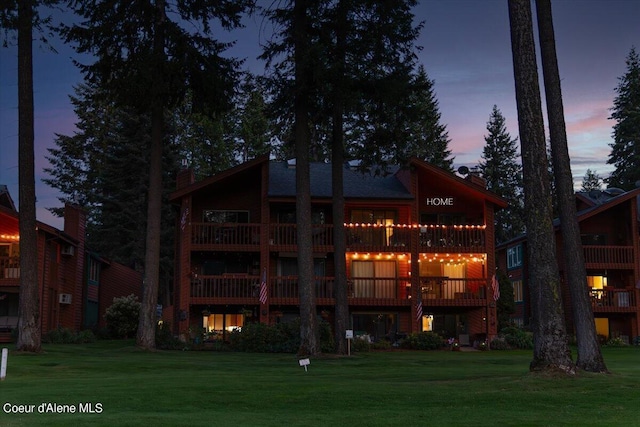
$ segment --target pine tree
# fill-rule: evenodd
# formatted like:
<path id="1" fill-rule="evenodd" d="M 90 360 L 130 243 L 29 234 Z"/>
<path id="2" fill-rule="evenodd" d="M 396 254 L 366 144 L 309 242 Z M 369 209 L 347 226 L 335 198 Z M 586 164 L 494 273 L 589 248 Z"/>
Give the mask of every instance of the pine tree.
<path id="1" fill-rule="evenodd" d="M 570 356 L 560 289 L 559 271 L 555 251 L 555 238 L 551 216 L 550 185 L 548 177 L 548 161 L 546 153 L 544 126 L 538 80 L 536 53 L 533 32 L 531 5 L 529 0 L 508 0 L 516 98 L 523 165 L 523 175 L 528 243 L 529 286 L 531 295 L 532 327 L 534 338 L 533 360 L 530 364 L 530 371 L 556 371 L 570 373 L 576 372 Z"/>
<path id="2" fill-rule="evenodd" d="M 627 70 L 625 74 L 619 78 L 619 83 L 615 90 L 617 95 L 614 101 L 610 118 L 616 121 L 613 130 L 614 142 L 610 144 L 612 150 L 607 161 L 608 164 L 615 165 L 615 169 L 607 180 L 609 186 L 621 188 L 625 190 L 632 190 L 640 181 L 640 57 L 633 46 L 626 59 Z"/>
<path id="3" fill-rule="evenodd" d="M 486 127 L 488 133 L 485 137 L 485 145 L 481 156 L 483 160 L 479 163 L 478 167 L 487 183 L 487 188 L 507 200 L 509 204 L 507 208 L 495 213 L 495 234 L 497 243 L 502 243 L 516 236 L 524 231 L 522 167 L 518 161 L 517 138 L 512 138 L 507 131 L 504 116 L 495 104 Z"/>
<path id="4" fill-rule="evenodd" d="M 411 88 L 406 103 L 406 117 L 404 126 L 408 131 L 404 157 L 398 154 L 394 156 L 398 164 L 405 164 L 408 158 L 414 156 L 453 173 L 453 159 L 449 147 L 450 140 L 445 125 L 441 123 L 441 114 L 439 110 L 438 103 L 434 90 L 434 81 L 429 78 L 424 67 L 421 64 L 411 81 Z"/>
<path id="5" fill-rule="evenodd" d="M 147 208 L 144 285 L 137 343 L 141 348 L 154 348 L 156 323 L 155 314 L 159 286 L 162 195 L 162 158 L 165 127 L 164 119 L 165 111 L 176 107 L 188 92 L 193 95 L 193 103 L 197 110 L 210 114 L 227 110 L 235 88 L 239 61 L 220 55 L 229 45 L 211 38 L 214 32 L 212 24 L 216 20 L 224 30 L 240 27 L 241 14 L 251 5 L 248 1 L 193 2 L 189 1 L 168 2 L 164 0 L 127 2 L 97 2 L 90 0 L 81 0 L 73 2 L 74 10 L 82 19 L 79 24 L 64 28 L 62 32 L 67 42 L 75 42 L 79 53 L 95 54 L 96 61 L 90 65 L 77 63 L 90 83 L 97 83 L 120 105 L 134 108 L 151 116 L 151 140 L 149 162 L 149 181 L 147 189 Z"/>
<path id="6" fill-rule="evenodd" d="M 596 171 L 592 171 L 592 170 L 588 168 L 583 178 L 581 187 L 581 191 L 586 192 L 594 190 L 602 190 L 602 178 L 598 175 Z"/>

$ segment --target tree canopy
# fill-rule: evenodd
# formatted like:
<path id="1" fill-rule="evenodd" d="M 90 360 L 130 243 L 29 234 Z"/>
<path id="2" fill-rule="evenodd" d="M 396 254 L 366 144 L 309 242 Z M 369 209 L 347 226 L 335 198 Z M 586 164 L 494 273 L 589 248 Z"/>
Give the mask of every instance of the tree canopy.
<path id="1" fill-rule="evenodd" d="M 640 183 L 640 57 L 633 46 L 626 59 L 627 70 L 619 79 L 619 85 L 615 88 L 616 96 L 614 101 L 610 118 L 617 122 L 613 127 L 613 136 L 614 140 L 610 145 L 612 150 L 606 163 L 615 165 L 615 169 L 610 175 L 607 181 L 610 186 L 630 190 L 636 187 L 637 183 Z"/>

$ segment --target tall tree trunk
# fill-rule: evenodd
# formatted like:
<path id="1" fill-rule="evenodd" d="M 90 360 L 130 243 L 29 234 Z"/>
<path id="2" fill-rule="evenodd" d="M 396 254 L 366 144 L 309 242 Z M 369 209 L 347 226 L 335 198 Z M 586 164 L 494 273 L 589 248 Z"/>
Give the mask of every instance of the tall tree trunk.
<path id="1" fill-rule="evenodd" d="M 538 26 L 550 135 L 550 141 L 557 199 L 561 223 L 565 269 L 571 295 L 578 350 L 577 367 L 592 372 L 607 372 L 598 341 L 588 288 L 584 258 L 576 213 L 575 200 L 568 148 L 558 65 L 557 61 L 551 4 L 550 0 L 536 0 Z"/>
<path id="2" fill-rule="evenodd" d="M 309 120 L 309 109 L 310 67 L 308 61 L 309 55 L 307 39 L 307 0 L 296 0 L 294 6 L 294 23 L 293 30 L 295 55 L 295 98 L 294 102 L 295 116 L 296 187 L 296 210 L 298 261 L 298 281 L 300 305 L 301 327 L 300 333 L 301 339 L 301 347 L 298 351 L 299 355 L 314 355 L 318 353 L 318 331 L 316 314 L 314 268 L 312 245 L 312 227 L 309 156 L 310 141 Z"/>
<path id="3" fill-rule="evenodd" d="M 547 161 L 544 129 L 535 52 L 530 0 L 509 0 L 509 11 L 515 86 L 520 137 L 522 150 L 529 267 L 529 283 L 533 319 L 532 323 L 534 339 L 533 359 L 530 365 L 530 370 L 558 370 L 568 373 L 576 372 L 570 356 L 565 327 L 558 268 L 555 253 L 555 241 L 551 213 L 550 182 L 547 170 Z"/>
<path id="4" fill-rule="evenodd" d="M 348 297 L 345 254 L 346 250 L 346 241 L 344 229 L 344 208 L 345 204 L 343 183 L 344 165 L 344 142 L 343 129 L 345 78 L 346 26 L 346 0 L 339 0 L 336 23 L 336 52 L 334 63 L 336 71 L 333 83 L 333 100 L 332 159 L 332 192 L 333 202 L 332 206 L 333 228 L 334 258 L 334 287 L 335 309 L 334 336 L 337 354 L 343 354 L 347 353 L 345 332 L 349 325 Z"/>
<path id="5" fill-rule="evenodd" d="M 156 5 L 157 13 L 154 38 L 154 56 L 157 66 L 154 76 L 154 88 L 156 96 L 152 103 L 151 112 L 151 138 L 147 216 L 147 225 L 145 255 L 145 265 L 143 297 L 141 303 L 137 340 L 137 346 L 147 349 L 155 349 L 156 309 L 158 296 L 160 261 L 161 210 L 162 189 L 162 172 L 163 118 L 163 98 L 164 100 L 162 65 L 164 61 L 164 37 L 165 5 L 164 0 L 157 0 Z"/>
<path id="6" fill-rule="evenodd" d="M 18 72 L 19 156 L 19 223 L 20 245 L 20 282 L 17 350 L 32 352 L 41 352 L 41 334 L 38 271 L 38 255 L 37 244 L 34 163 L 34 118 L 32 44 L 32 31 L 34 12 L 33 1 L 26 0 L 18 2 Z"/>

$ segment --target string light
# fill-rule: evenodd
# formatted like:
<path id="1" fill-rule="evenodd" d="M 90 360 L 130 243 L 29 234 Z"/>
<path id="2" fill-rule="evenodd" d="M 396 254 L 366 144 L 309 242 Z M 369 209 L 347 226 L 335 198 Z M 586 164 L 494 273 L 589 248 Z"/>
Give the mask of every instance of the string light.
<path id="1" fill-rule="evenodd" d="M 10 240 L 14 240 L 18 241 L 20 238 L 20 236 L 18 235 L 12 235 L 0 234 L 0 239 Z"/>

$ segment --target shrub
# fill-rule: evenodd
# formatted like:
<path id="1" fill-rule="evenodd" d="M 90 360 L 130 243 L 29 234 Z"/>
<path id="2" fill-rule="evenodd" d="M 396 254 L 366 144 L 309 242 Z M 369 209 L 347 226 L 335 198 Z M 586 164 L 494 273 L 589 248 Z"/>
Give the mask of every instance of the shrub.
<path id="1" fill-rule="evenodd" d="M 137 297 L 132 294 L 128 296 L 113 299 L 113 304 L 108 307 L 104 316 L 111 336 L 115 338 L 128 338 L 132 337 L 136 334 L 139 320 L 140 304 Z"/>
<path id="2" fill-rule="evenodd" d="M 297 320 L 273 325 L 268 325 L 260 323 L 247 323 L 240 329 L 232 332 L 229 337 L 230 348 L 235 351 L 252 352 L 285 353 L 296 353 L 300 346 L 300 322 L 298 318 Z M 320 339 L 320 351 L 327 352 L 332 352 L 335 348 L 330 326 L 327 322 L 323 322 L 319 325 Z"/>
<path id="3" fill-rule="evenodd" d="M 180 350 L 185 348 L 185 343 L 181 341 L 173 335 L 169 326 L 163 323 L 157 324 L 155 338 L 156 348 L 166 350 Z"/>
<path id="4" fill-rule="evenodd" d="M 410 334 L 401 342 L 401 347 L 404 348 L 416 350 L 436 350 L 441 349 L 444 345 L 444 341 L 442 337 L 436 333 L 432 332 L 419 332 Z"/>
<path id="5" fill-rule="evenodd" d="M 59 328 L 48 332 L 42 336 L 42 340 L 44 343 L 61 344 L 79 344 L 95 342 L 96 338 L 92 331 L 88 330 L 84 330 L 79 332 L 75 332 L 67 328 Z"/>
<path id="6" fill-rule="evenodd" d="M 627 343 L 620 337 L 612 337 L 607 341 L 606 346 L 611 347 L 623 347 L 627 346 Z"/>
<path id="7" fill-rule="evenodd" d="M 505 328 L 500 332 L 500 336 L 511 348 L 520 349 L 533 349 L 533 337 L 531 333 L 520 328 L 513 326 Z"/>
<path id="8" fill-rule="evenodd" d="M 372 349 L 377 350 L 388 350 L 392 348 L 392 343 L 388 340 L 384 339 L 382 340 L 376 341 L 371 345 Z"/>
<path id="9" fill-rule="evenodd" d="M 355 352 L 369 352 L 371 349 L 371 343 L 367 339 L 359 337 L 355 337 L 352 341 L 351 346 L 352 351 Z"/>
<path id="10" fill-rule="evenodd" d="M 510 350 L 511 348 L 510 346 L 504 339 L 500 337 L 495 337 L 491 342 L 490 346 L 491 350 Z"/>

